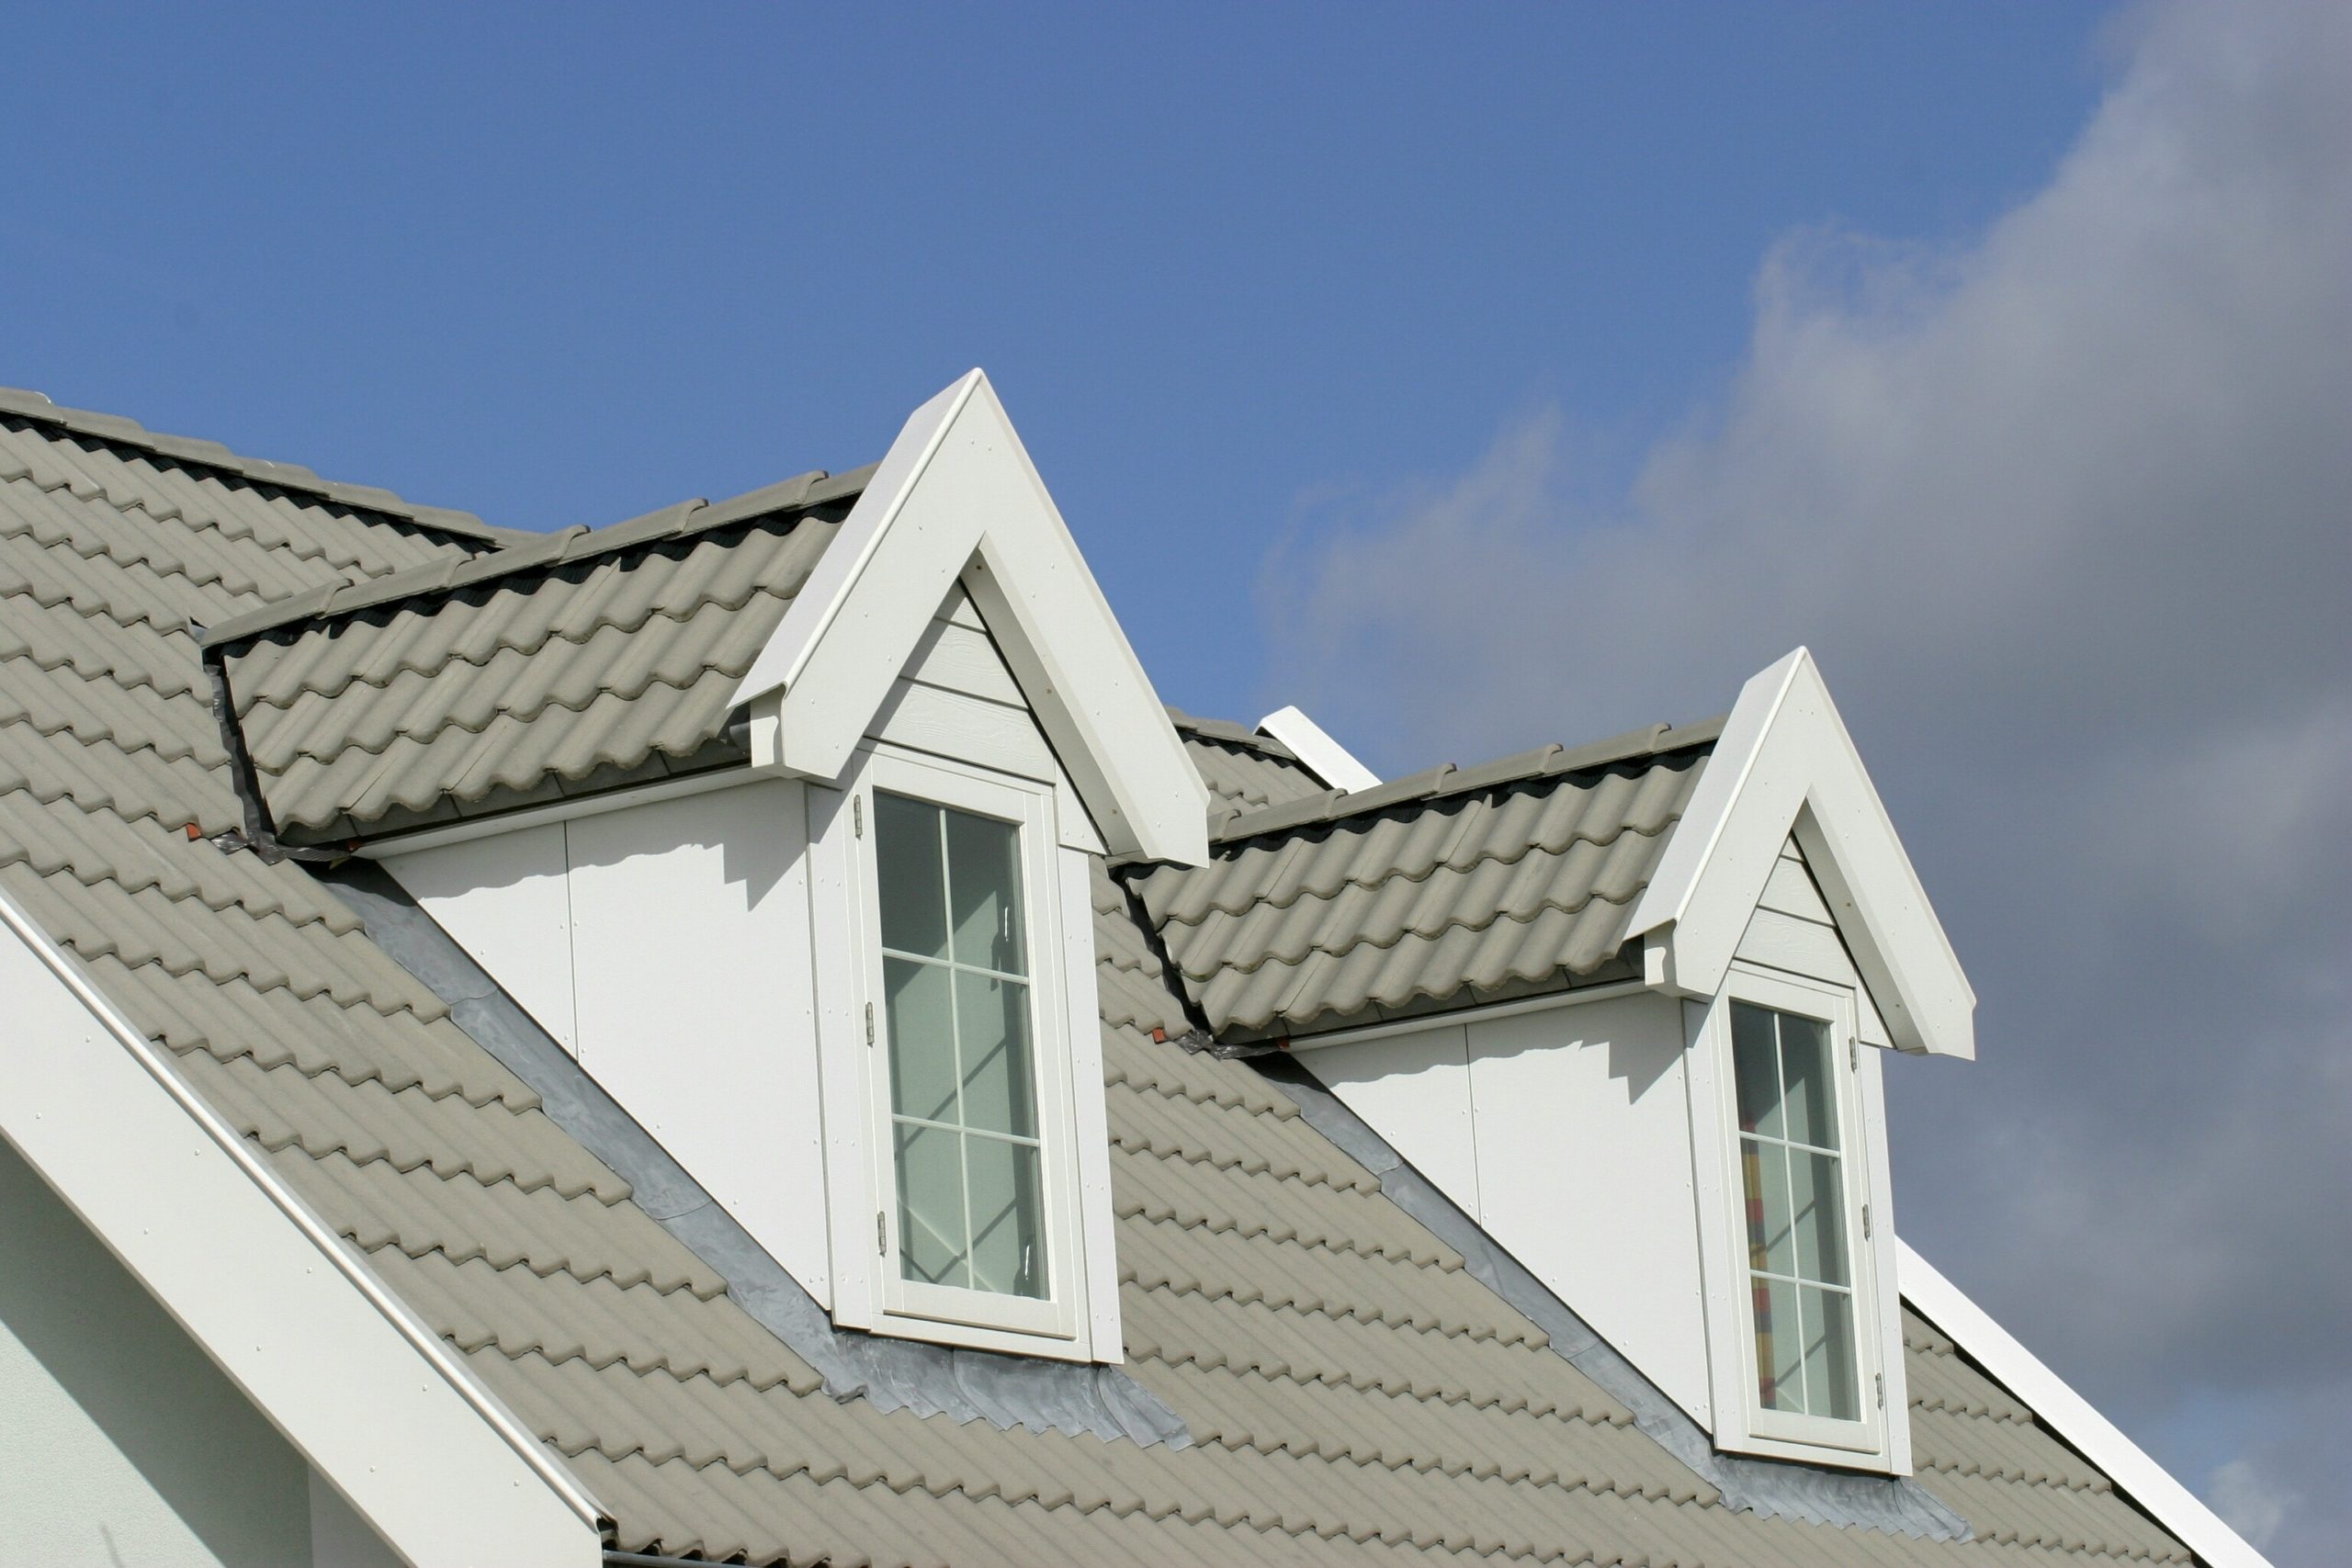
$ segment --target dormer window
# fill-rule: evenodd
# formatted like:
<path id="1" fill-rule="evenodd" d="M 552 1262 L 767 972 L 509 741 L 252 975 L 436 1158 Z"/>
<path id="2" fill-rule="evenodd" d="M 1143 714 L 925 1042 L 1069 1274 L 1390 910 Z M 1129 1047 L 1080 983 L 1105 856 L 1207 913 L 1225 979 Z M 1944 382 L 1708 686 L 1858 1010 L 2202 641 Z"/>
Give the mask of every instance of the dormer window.
<path id="1" fill-rule="evenodd" d="M 1854 992 L 1738 964 L 1710 1013 L 1705 1043 L 1731 1089 L 1722 1096 L 1724 1147 L 1731 1162 L 1724 1192 L 1737 1206 L 1721 1230 L 1739 1249 L 1737 1397 L 1748 1448 L 1795 1456 L 1806 1450 L 1829 1449 L 1871 1457 L 1884 1451 L 1880 1315 L 1870 1210 L 1873 1174 L 1865 1123 L 1864 1054 L 1858 1044 Z"/>
<path id="2" fill-rule="evenodd" d="M 1043 1147 L 1038 1129 L 1035 1042 L 1037 1032 L 1021 850 L 1022 823 L 879 789 L 873 792 L 876 896 L 888 1053 L 889 1140 L 897 1194 L 899 1293 L 917 1300 L 933 1289 L 1041 1299 L 1050 1296 L 1048 1249 L 1041 1198 Z"/>
<path id="3" fill-rule="evenodd" d="M 1090 1359 L 1066 939 L 1089 935 L 1090 910 L 1060 864 L 1054 786 L 879 743 L 865 752 L 817 837 L 841 850 L 841 905 L 830 908 L 820 889 L 817 920 L 847 927 L 857 984 L 845 1071 L 827 1070 L 829 1142 L 856 1157 L 834 1168 L 866 1195 L 863 1253 L 848 1226 L 835 1225 L 836 1314 L 845 1324 L 946 1342 Z"/>

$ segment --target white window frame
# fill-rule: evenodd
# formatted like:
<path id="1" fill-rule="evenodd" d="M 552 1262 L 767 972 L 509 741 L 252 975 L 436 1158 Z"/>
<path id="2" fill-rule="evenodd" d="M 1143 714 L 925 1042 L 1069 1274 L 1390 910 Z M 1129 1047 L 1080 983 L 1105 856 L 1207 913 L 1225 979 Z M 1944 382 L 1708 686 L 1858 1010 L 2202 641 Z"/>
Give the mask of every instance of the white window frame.
<path id="1" fill-rule="evenodd" d="M 1904 1410 L 1899 1362 L 1900 1334 L 1891 1292 L 1891 1209 L 1887 1202 L 1877 1048 L 1860 1044 L 1853 990 L 1735 961 L 1717 997 L 1706 1004 L 1694 1032 L 1691 1084 L 1716 1447 L 1730 1450 L 1884 1471 L 1908 1472 L 1908 1446 L 1893 1436 L 1905 1423 L 1889 1421 L 1888 1412 Z M 1769 1409 L 1759 1400 L 1745 1192 L 1742 1185 L 1731 1016 L 1735 1001 L 1823 1021 L 1830 1029 L 1849 1265 L 1852 1281 L 1858 1384 L 1864 1414 L 1853 1421 Z"/>
<path id="2" fill-rule="evenodd" d="M 1091 963 L 1081 977 L 1071 972 L 1091 947 L 1091 901 L 1072 908 L 1053 786 L 878 741 L 862 747 L 842 790 L 810 787 L 812 895 L 818 943 L 820 1032 L 836 1324 L 904 1337 L 1066 1359 L 1096 1360 L 1100 1328 L 1090 1307 L 1090 1238 L 1083 1216 L 1080 1130 L 1102 1118 L 1080 1115 L 1078 1074 L 1090 1071 L 1100 1084 L 1099 1051 L 1075 1050 L 1074 1000 L 1093 1012 Z M 1035 1299 L 901 1279 L 875 835 L 876 789 L 1015 824 L 1019 832 L 1032 1022 L 1048 1293 Z"/>

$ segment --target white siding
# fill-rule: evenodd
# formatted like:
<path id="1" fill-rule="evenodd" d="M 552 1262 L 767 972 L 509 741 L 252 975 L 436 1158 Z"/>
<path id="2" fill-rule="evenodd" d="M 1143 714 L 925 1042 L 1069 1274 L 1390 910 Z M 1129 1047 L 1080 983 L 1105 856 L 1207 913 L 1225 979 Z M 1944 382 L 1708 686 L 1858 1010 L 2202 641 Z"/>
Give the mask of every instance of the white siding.
<path id="1" fill-rule="evenodd" d="M 1682 1021 L 1673 1000 L 1643 993 L 1429 1029 L 1306 1053 L 1305 1065 L 1702 1425 L 1710 1422 L 1703 1293 L 1694 1201 Z"/>
<path id="2" fill-rule="evenodd" d="M 578 1054 L 566 846 L 567 822 L 555 822 L 389 858 L 384 865 L 404 887 L 566 1050 Z"/>
<path id="3" fill-rule="evenodd" d="M 568 825 L 571 906 L 581 1063 L 815 1296 L 830 1300 L 805 847 L 805 805 L 797 781 L 771 781 L 576 819 Z"/>
<path id="4" fill-rule="evenodd" d="M 160 1568 L 314 1562 L 320 1568 L 390 1568 L 398 1561 L 14 1150 L 0 1139 L 0 1557 L 13 1562 L 153 1564 Z M 321 1490 L 332 1506 L 313 1511 Z"/>
<path id="5" fill-rule="evenodd" d="M 1000 650 L 985 630 L 964 589 L 953 589 L 867 730 L 868 737 L 1056 785 L 1057 828 L 1065 846 L 1100 853 L 1103 846 L 1078 795 L 1035 718 Z"/>
<path id="6" fill-rule="evenodd" d="M 1862 1042 L 1881 1047 L 1892 1044 L 1888 1032 L 1840 936 L 1829 908 L 1818 892 L 1793 838 L 1785 846 L 1736 952 L 1736 958 L 1826 983 L 1852 988 L 1858 1000 L 1858 1032 Z"/>

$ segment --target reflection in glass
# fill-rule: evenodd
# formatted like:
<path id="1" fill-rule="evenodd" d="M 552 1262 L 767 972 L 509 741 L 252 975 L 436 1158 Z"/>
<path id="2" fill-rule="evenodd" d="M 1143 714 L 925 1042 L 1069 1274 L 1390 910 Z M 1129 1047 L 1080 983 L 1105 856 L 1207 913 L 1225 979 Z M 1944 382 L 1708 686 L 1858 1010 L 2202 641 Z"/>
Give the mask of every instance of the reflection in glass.
<path id="1" fill-rule="evenodd" d="M 1740 1168 L 1746 1211 L 1758 1402 L 1766 1408 L 1852 1421 L 1860 1414 L 1843 1182 L 1830 1032 L 1825 1021 L 1735 1001 L 1732 1024 Z"/>
<path id="2" fill-rule="evenodd" d="M 1039 1298 L 1048 1293 L 1031 1009 L 1018 829 L 1015 825 L 878 791 L 875 795 L 876 871 L 899 1218 L 899 1270 L 907 1280 Z"/>

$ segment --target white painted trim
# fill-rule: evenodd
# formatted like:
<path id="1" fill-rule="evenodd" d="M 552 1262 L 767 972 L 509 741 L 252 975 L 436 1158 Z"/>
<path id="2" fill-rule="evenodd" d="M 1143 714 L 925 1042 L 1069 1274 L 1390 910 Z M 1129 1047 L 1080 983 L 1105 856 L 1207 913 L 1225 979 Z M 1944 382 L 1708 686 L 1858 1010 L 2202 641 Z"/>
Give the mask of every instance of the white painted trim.
<path id="1" fill-rule="evenodd" d="M 657 801 L 675 799 L 757 781 L 758 771 L 731 765 L 605 792 L 387 835 L 363 842 L 352 852 L 358 857 L 377 861 L 554 822 L 573 820 Z"/>
<path id="2" fill-rule="evenodd" d="M 485 1562 L 583 1568 L 600 1560 L 600 1508 L 563 1465 L 270 1169 L 263 1156 L 188 1086 L 170 1060 L 3 891 L 0 918 L 19 942 L 0 951 L 12 1017 L 0 1036 L 0 1132 L 262 1412 L 389 1544 L 417 1568 Z"/>
<path id="3" fill-rule="evenodd" d="M 1098 1002 L 1095 994 L 1089 857 L 1057 843 L 1055 786 L 868 740 L 840 791 L 810 786 L 810 894 L 820 963 L 818 1006 L 836 1324 L 911 1338 L 1063 1359 L 1114 1362 L 1123 1359 Z M 874 867 L 876 787 L 1020 823 L 1027 898 L 1036 1086 L 1051 1295 L 1041 1301 L 905 1282 L 898 1277 L 897 1183 L 890 1133 L 888 1038 Z M 865 1020 L 870 1003 L 876 1035 L 867 1041 Z"/>
<path id="4" fill-rule="evenodd" d="M 780 689 L 775 728 L 755 722 L 758 761 L 826 783 L 839 781 L 947 592 L 960 579 L 1059 761 L 1112 851 L 1193 865 L 1206 863 L 1207 795 L 1148 680 L 984 374 L 975 369 L 914 412 L 733 697 L 759 705 Z"/>
<path id="5" fill-rule="evenodd" d="M 1651 969 L 1683 996 L 1715 995 L 1786 841 L 1793 832 L 1896 1047 L 1973 1058 L 1974 995 L 1807 649 L 1800 648 L 1747 682 L 1654 875 L 1629 915 L 1628 936 L 1651 936 Z"/>
<path id="6" fill-rule="evenodd" d="M 2117 1487 L 2213 1568 L 2269 1568 L 2268 1561 L 1905 1243 L 1896 1237 L 1897 1269 L 1902 1297 L 2034 1413 L 2035 1418 L 2102 1471 Z"/>
<path id="7" fill-rule="evenodd" d="M 1284 745 L 1310 770 L 1329 786 L 1354 794 L 1375 787 L 1383 781 L 1295 705 L 1288 705 L 1262 718 L 1255 728 Z"/>
<path id="8" fill-rule="evenodd" d="M 1441 1027 L 1464 1024 L 1576 1006 L 1644 992 L 1652 988 L 1642 980 L 1626 979 L 1565 991 L 1460 1009 L 1443 1010 L 1313 1035 L 1291 1037 L 1286 1050 L 1295 1054 L 1332 1046 L 1351 1044 Z"/>

